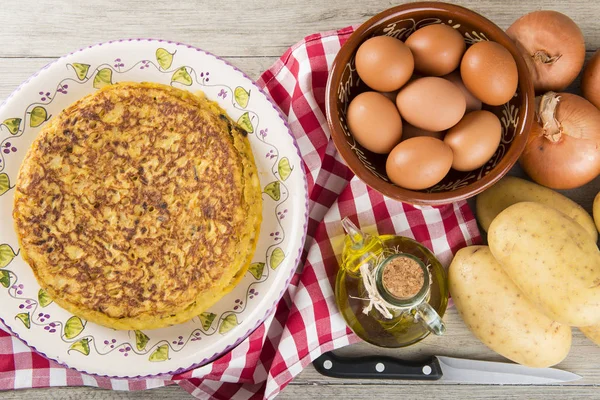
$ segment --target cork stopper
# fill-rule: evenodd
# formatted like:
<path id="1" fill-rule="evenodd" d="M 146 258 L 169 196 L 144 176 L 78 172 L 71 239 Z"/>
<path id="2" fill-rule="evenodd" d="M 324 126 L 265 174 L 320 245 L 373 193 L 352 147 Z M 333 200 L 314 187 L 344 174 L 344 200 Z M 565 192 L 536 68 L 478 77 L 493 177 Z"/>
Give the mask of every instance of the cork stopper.
<path id="1" fill-rule="evenodd" d="M 408 257 L 396 257 L 386 263 L 383 271 L 382 282 L 384 287 L 391 296 L 400 299 L 408 299 L 413 297 L 419 293 L 425 283 L 424 271 L 416 260 Z"/>

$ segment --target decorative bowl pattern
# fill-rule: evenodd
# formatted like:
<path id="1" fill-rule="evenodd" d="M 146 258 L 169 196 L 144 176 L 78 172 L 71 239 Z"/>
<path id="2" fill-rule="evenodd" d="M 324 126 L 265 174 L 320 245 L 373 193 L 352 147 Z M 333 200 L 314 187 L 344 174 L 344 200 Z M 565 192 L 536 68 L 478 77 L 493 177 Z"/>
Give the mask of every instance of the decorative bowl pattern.
<path id="1" fill-rule="evenodd" d="M 525 62 L 512 41 L 501 29 L 479 14 L 462 7 L 443 3 L 423 2 L 402 5 L 385 11 L 373 17 L 358 28 L 343 46 L 336 58 L 327 84 L 327 117 L 335 144 L 342 157 L 357 176 L 371 187 L 385 195 L 394 199 L 420 205 L 440 205 L 471 197 L 489 187 L 507 173 L 517 160 L 524 148 L 532 119 L 534 96 L 533 87 Z M 365 149 L 354 139 L 347 126 L 346 112 L 350 102 L 357 94 L 370 89 L 359 79 L 355 66 L 355 53 L 361 43 L 374 36 L 387 35 L 403 40 L 419 28 L 432 24 L 446 24 L 459 31 L 468 45 L 484 40 L 499 42 L 510 51 L 517 63 L 519 75 L 519 85 L 514 97 L 506 104 L 495 107 L 484 105 L 484 109 L 491 111 L 499 117 L 502 125 L 502 139 L 498 149 L 489 162 L 477 170 L 466 172 L 452 170 L 440 183 L 426 190 L 414 191 L 401 188 L 395 185 L 388 179 L 385 169 L 386 155 L 375 154 Z"/>
<path id="2" fill-rule="evenodd" d="M 298 149 L 284 119 L 262 91 L 240 71 L 216 57 L 193 47 L 171 42 L 138 39 L 116 41 L 89 47 L 64 57 L 43 69 L 18 88 L 0 107 L 0 303 L 0 319 L 23 341 L 47 357 L 84 372 L 115 377 L 147 376 L 178 372 L 207 363 L 238 344 L 263 322 L 274 309 L 293 275 L 304 244 L 308 208 L 306 179 Z M 150 331 L 118 331 L 87 322 L 58 307 L 37 282 L 30 268 L 19 256 L 18 242 L 12 224 L 13 190 L 19 168 L 29 146 L 49 119 L 74 101 L 104 86 L 119 81 L 150 81 L 172 85 L 192 91 L 202 90 L 208 98 L 216 101 L 248 132 L 263 189 L 263 220 L 257 249 L 249 271 L 238 286 L 210 309 L 187 323 Z"/>

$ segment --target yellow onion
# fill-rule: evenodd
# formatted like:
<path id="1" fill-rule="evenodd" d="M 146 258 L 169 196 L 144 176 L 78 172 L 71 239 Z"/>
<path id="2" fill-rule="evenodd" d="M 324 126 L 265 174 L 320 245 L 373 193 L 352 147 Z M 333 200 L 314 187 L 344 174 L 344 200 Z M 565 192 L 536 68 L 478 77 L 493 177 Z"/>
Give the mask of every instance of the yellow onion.
<path id="1" fill-rule="evenodd" d="M 520 158 L 520 163 L 524 170 L 535 182 L 554 189 L 569 189 L 581 186 L 589 182 L 600 174 L 600 110 L 584 98 L 573 94 L 549 92 L 536 99 L 538 105 L 536 116 L 537 120 L 533 123 L 528 142 Z"/>
<path id="2" fill-rule="evenodd" d="M 583 73 L 581 83 L 581 89 L 584 97 L 598 108 L 600 108 L 600 50 L 597 50 L 586 66 Z"/>
<path id="3" fill-rule="evenodd" d="M 585 60 L 585 42 L 583 34 L 577 25 L 567 16 L 555 11 L 546 11 L 542 10 L 527 14 L 517 20 L 507 29 L 506 33 L 516 44 L 523 56 L 530 70 L 536 92 L 542 93 L 548 91 L 561 91 L 571 84 L 578 75 L 582 68 Z"/>

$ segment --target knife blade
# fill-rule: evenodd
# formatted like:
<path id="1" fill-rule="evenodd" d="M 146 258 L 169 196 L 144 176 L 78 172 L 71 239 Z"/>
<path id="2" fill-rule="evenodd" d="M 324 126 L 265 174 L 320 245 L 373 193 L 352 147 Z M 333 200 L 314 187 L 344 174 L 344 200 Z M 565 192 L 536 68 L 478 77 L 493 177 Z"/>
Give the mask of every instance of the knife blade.
<path id="1" fill-rule="evenodd" d="M 422 362 L 407 361 L 386 356 L 342 357 L 327 351 L 313 362 L 316 370 L 326 376 L 341 378 L 368 379 L 391 379 L 422 380 L 426 381 L 439 380 L 446 383 L 516 385 L 531 385 L 564 383 L 581 379 L 579 375 L 569 372 L 553 368 L 533 368 L 511 363 L 481 361 L 440 356 L 434 356 Z"/>

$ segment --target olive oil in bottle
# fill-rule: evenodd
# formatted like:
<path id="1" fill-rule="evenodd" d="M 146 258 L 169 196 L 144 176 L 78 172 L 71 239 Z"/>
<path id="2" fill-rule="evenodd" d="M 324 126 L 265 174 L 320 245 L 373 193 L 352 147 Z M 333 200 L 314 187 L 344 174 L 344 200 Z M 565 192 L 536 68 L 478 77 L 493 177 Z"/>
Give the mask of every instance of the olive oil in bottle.
<path id="1" fill-rule="evenodd" d="M 447 306 L 448 294 L 445 271 L 440 263 L 428 249 L 419 243 L 409 238 L 391 235 L 373 236 L 361 232 L 349 219 L 345 218 L 342 223 L 347 233 L 342 254 L 342 263 L 337 276 L 335 292 L 337 304 L 349 327 L 360 337 L 367 342 L 383 347 L 403 347 L 420 341 L 431 333 L 442 335 L 445 331 L 445 326 L 441 318 Z"/>

